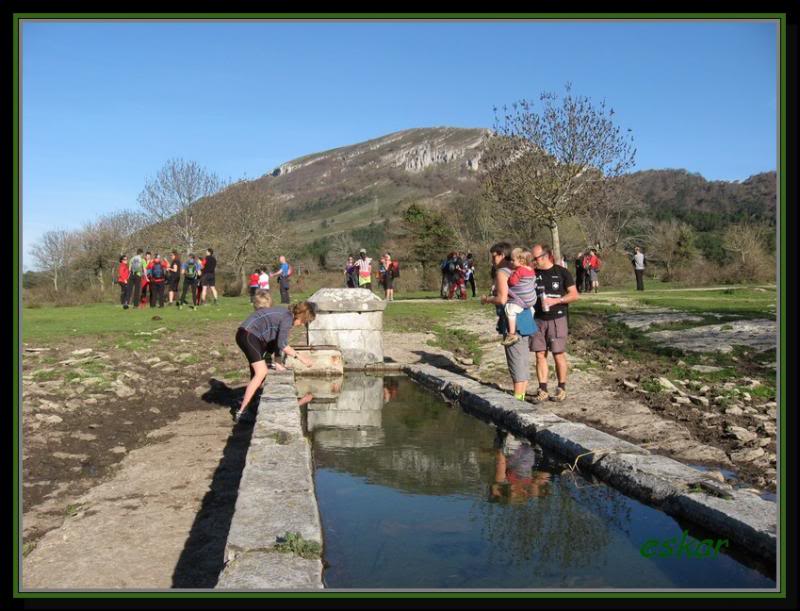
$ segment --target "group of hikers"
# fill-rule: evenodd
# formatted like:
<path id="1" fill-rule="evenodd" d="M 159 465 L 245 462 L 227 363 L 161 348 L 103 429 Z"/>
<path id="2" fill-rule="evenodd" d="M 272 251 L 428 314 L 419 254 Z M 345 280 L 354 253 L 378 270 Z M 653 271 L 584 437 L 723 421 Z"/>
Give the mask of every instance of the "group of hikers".
<path id="1" fill-rule="evenodd" d="M 206 249 L 204 258 L 199 258 L 191 252 L 183 262 L 176 250 L 171 251 L 169 260 L 160 254 L 138 248 L 135 255 L 129 260 L 126 254 L 120 256 L 117 271 L 117 283 L 121 286 L 120 303 L 124 309 L 135 308 L 144 308 L 148 303 L 151 308 L 158 307 L 163 308 L 165 304 L 165 289 L 167 293 L 166 305 L 175 305 L 179 308 L 187 304 L 187 292 L 191 294 L 192 309 L 196 309 L 199 304 L 205 304 L 209 290 L 213 296 L 214 305 L 218 304 L 218 296 L 215 279 L 216 267 L 217 262 L 212 248 Z M 183 282 L 180 298 L 177 297 L 182 278 Z"/>
<path id="2" fill-rule="evenodd" d="M 251 303 L 254 302 L 255 296 L 258 290 L 270 291 L 270 279 L 277 276 L 281 299 L 281 304 L 290 304 L 290 298 L 289 291 L 291 278 L 294 274 L 294 268 L 288 262 L 284 255 L 280 255 L 278 268 L 273 272 L 270 273 L 267 266 L 259 266 L 249 275 L 248 286 Z"/>
<path id="3" fill-rule="evenodd" d="M 440 294 L 443 299 L 453 299 L 456 295 L 463 300 L 467 298 L 466 286 L 468 282 L 472 292 L 472 297 L 476 297 L 476 288 L 474 276 L 475 272 L 474 259 L 472 253 L 465 253 L 454 251 L 449 253 L 445 259 L 440 263 L 442 278 Z"/>
<path id="4" fill-rule="evenodd" d="M 400 267 L 398 261 L 392 259 L 391 253 L 386 252 L 380 257 L 378 269 L 373 272 L 372 265 L 373 259 L 368 257 L 366 249 L 361 248 L 359 252 L 359 257 L 348 256 L 347 262 L 344 268 L 345 288 L 363 288 L 371 290 L 373 274 L 384 291 L 384 296 L 387 301 L 394 301 L 395 279 L 400 278 Z"/>
<path id="5" fill-rule="evenodd" d="M 575 278 L 579 292 L 593 292 L 598 293 L 599 285 L 598 273 L 602 265 L 602 261 L 597 255 L 597 248 L 590 248 L 577 254 L 574 260 L 575 269 L 576 271 Z M 566 257 L 562 265 L 566 268 Z"/>

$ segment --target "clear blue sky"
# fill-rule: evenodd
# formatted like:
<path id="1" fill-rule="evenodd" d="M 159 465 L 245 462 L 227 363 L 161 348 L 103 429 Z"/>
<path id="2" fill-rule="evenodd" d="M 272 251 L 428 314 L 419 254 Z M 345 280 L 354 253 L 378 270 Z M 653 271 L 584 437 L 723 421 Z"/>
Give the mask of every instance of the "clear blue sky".
<path id="1" fill-rule="evenodd" d="M 434 126 L 491 127 L 494 107 L 549 91 L 561 91 L 568 80 L 576 92 L 614 107 L 619 125 L 632 129 L 638 150 L 637 169 L 684 168 L 710 179 L 742 180 L 755 173 L 776 169 L 777 24 L 765 22 L 572 22 L 435 23 L 113 22 L 25 22 L 22 37 L 23 246 L 25 251 L 48 229 L 78 227 L 104 213 L 137 206 L 136 199 L 146 181 L 172 156 L 193 160 L 224 178 L 258 178 L 283 162 L 302 155 L 351 144 L 402 129 Z"/>

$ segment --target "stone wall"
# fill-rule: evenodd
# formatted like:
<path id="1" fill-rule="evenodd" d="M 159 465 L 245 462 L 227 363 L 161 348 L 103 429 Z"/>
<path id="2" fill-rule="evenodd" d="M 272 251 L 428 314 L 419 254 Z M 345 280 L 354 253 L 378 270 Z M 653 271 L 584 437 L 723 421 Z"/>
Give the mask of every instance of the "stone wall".
<path id="1" fill-rule="evenodd" d="M 291 553 L 275 551 L 275 543 L 288 532 L 298 532 L 306 540 L 322 543 L 321 527 L 313 481 L 313 471 L 310 442 L 303 436 L 300 412 L 292 373 L 270 372 L 261 398 L 225 549 L 226 564 L 215 588 L 229 590 L 315 590 L 322 588 L 322 559 L 305 559 Z"/>

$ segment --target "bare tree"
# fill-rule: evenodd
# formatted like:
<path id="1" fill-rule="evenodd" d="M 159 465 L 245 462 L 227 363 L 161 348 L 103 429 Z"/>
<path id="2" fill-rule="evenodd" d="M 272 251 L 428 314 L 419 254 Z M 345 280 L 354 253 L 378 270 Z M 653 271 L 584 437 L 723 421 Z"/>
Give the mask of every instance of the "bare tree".
<path id="1" fill-rule="evenodd" d="M 641 241 L 646 235 L 649 224 L 645 219 L 644 205 L 640 197 L 625 185 L 624 178 L 609 182 L 604 205 L 598 206 L 591 206 L 576 216 L 583 234 L 585 244 L 599 245 L 603 250 L 614 250 L 621 246 L 627 247 L 634 243 Z"/>
<path id="2" fill-rule="evenodd" d="M 277 258 L 285 244 L 286 229 L 285 216 L 278 199 L 254 182 L 240 180 L 221 193 L 221 199 L 218 205 L 224 213 L 220 215 L 216 228 L 215 237 L 219 245 L 215 252 L 221 260 L 228 259 L 234 270 L 242 282 L 242 291 L 247 289 L 247 272 L 249 268 Z"/>
<path id="3" fill-rule="evenodd" d="M 766 252 L 767 236 L 767 228 L 761 225 L 747 222 L 731 225 L 726 229 L 723 238 L 723 248 L 730 253 L 737 255 L 741 264 L 747 263 L 748 259 L 763 257 Z"/>
<path id="4" fill-rule="evenodd" d="M 170 228 L 186 253 L 193 252 L 200 234 L 200 229 L 197 222 L 195 204 L 200 200 L 219 192 L 224 186 L 224 182 L 214 174 L 209 172 L 193 161 L 185 161 L 181 159 L 168 160 L 154 179 L 148 181 L 138 198 L 140 205 L 151 215 L 153 220 L 166 223 Z"/>
<path id="5" fill-rule="evenodd" d="M 533 101 L 523 100 L 502 109 L 502 117 L 495 108 L 495 126 L 482 159 L 485 192 L 501 206 L 506 216 L 514 219 L 521 238 L 530 240 L 539 224 L 545 223 L 550 231 L 555 257 L 560 258 L 559 222 L 563 219 L 607 203 L 609 179 L 620 176 L 633 166 L 636 152 L 630 135 L 614 124 L 614 111 L 602 103 L 597 107 L 586 96 L 574 96 L 568 83 L 563 98 L 551 93 L 543 93 L 540 97 L 541 109 L 537 109 Z"/>
<path id="6" fill-rule="evenodd" d="M 144 225 L 144 220 L 141 214 L 131 211 L 122 211 L 101 217 L 97 221 L 86 224 L 78 234 L 79 242 L 79 248 L 76 258 L 76 262 L 79 267 L 92 271 L 93 277 L 98 283 L 101 290 L 105 290 L 105 277 L 110 274 L 112 284 L 114 280 L 113 273 L 117 266 L 119 256 L 130 250 L 133 237 Z"/>
<path id="7" fill-rule="evenodd" d="M 68 267 L 75 253 L 77 242 L 75 233 L 61 229 L 46 232 L 41 238 L 31 249 L 31 253 L 39 270 L 45 272 L 52 279 L 54 290 L 59 292 L 59 279 L 62 279 L 61 287 L 66 288 L 65 279 L 68 271 Z"/>
<path id="8" fill-rule="evenodd" d="M 661 264 L 665 269 L 664 281 L 672 279 L 676 264 L 687 265 L 693 261 L 697 254 L 694 242 L 694 232 L 691 226 L 674 218 L 667 221 L 663 221 L 653 224 L 652 232 L 647 241 L 648 247 L 648 259 Z"/>

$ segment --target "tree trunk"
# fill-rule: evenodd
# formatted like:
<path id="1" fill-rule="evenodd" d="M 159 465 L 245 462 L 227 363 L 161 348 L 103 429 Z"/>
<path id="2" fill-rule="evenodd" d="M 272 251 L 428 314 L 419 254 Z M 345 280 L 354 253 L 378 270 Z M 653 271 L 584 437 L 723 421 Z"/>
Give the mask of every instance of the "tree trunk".
<path id="1" fill-rule="evenodd" d="M 241 279 L 241 288 L 240 295 L 247 294 L 248 288 L 248 281 L 247 274 L 245 270 L 244 264 L 239 266 L 239 275 Z"/>
<path id="2" fill-rule="evenodd" d="M 549 224 L 549 228 L 551 233 L 552 241 L 552 251 L 555 262 L 558 263 L 561 261 L 560 241 L 558 224 L 555 219 L 551 219 Z"/>
<path id="3" fill-rule="evenodd" d="M 96 274 L 101 292 L 105 292 L 105 288 L 104 277 L 102 268 L 98 268 L 96 272 Z"/>
<path id="4" fill-rule="evenodd" d="M 53 273 L 53 277 L 54 289 L 57 293 L 58 291 L 58 273 L 57 268 L 54 268 Z"/>

